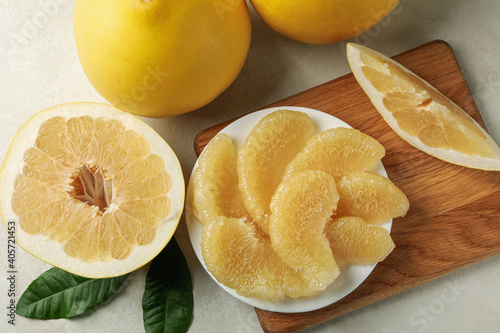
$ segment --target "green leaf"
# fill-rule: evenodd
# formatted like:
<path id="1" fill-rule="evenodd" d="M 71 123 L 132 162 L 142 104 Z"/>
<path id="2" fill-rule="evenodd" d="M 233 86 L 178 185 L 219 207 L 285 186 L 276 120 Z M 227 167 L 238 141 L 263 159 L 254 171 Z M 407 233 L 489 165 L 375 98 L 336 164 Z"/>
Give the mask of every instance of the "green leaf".
<path id="1" fill-rule="evenodd" d="M 92 279 L 74 275 L 58 268 L 54 267 L 43 273 L 29 285 L 20 298 L 16 308 L 16 313 L 24 317 L 40 319 L 51 319 L 68 318 L 80 315 L 101 304 L 112 296 L 124 282 L 128 278 L 129 274 L 119 277 L 103 279 Z"/>
<path id="2" fill-rule="evenodd" d="M 153 260 L 146 278 L 146 284 L 142 302 L 144 325 L 146 333 L 179 333 L 186 332 L 191 322 L 193 307 L 193 299 L 191 275 L 186 261 L 174 238 L 172 238 L 170 242 L 160 254 Z"/>

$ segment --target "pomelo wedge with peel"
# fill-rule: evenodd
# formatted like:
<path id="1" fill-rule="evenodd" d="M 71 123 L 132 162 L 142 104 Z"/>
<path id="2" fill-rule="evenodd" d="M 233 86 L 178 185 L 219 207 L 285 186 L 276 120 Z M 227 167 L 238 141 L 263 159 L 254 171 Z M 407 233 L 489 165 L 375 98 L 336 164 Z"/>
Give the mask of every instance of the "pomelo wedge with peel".
<path id="1" fill-rule="evenodd" d="M 3 189 L 0 198 L 0 212 L 5 225 L 13 221 L 17 226 L 15 235 L 17 244 L 36 257 L 52 265 L 81 276 L 99 278 L 123 275 L 145 265 L 161 251 L 171 238 L 178 224 L 184 205 L 184 183 L 181 169 L 175 154 L 165 141 L 150 127 L 137 117 L 109 105 L 94 103 L 71 103 L 53 107 L 37 113 L 22 126 L 13 139 L 0 170 L 0 185 Z"/>
<path id="2" fill-rule="evenodd" d="M 394 131 L 402 138 L 415 147 L 435 157 L 451 163 L 472 168 L 487 170 L 500 170 L 500 148 L 483 128 L 478 124 L 464 111 L 435 88 L 400 64 L 380 53 L 360 45 L 349 43 L 347 47 L 347 56 L 352 71 L 357 80 L 376 108 Z"/>

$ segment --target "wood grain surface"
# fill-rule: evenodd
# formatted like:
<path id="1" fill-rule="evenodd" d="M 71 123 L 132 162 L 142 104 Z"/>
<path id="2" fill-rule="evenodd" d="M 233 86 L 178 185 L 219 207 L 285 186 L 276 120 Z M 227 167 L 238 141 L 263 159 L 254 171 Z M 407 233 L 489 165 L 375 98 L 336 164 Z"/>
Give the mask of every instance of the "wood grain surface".
<path id="1" fill-rule="evenodd" d="M 476 170 L 449 164 L 415 149 L 399 137 L 385 122 L 357 83 L 352 73 L 264 107 L 287 106 L 302 106 L 324 111 L 337 117 L 378 140 L 386 149 L 386 155 L 382 161 L 390 179 L 407 195 L 411 206 L 406 217 L 394 219 L 391 233 L 397 248 L 384 261 L 379 263 L 368 278 L 353 292 L 337 302 L 319 310 L 302 313 L 279 313 L 255 309 L 264 332 L 296 332 L 326 321 L 413 287 L 443 275 L 500 253 L 500 173 Z M 473 117 L 480 125 L 485 126 L 451 47 L 445 41 L 434 41 L 398 55 L 393 58 L 433 85 Z M 200 132 L 195 138 L 194 147 L 198 155 L 211 138 L 234 119 Z"/>

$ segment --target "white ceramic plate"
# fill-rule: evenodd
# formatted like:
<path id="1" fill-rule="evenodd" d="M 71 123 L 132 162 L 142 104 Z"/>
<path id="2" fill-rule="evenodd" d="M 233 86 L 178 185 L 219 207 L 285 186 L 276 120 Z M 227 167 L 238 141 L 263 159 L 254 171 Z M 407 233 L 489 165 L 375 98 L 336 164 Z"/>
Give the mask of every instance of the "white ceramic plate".
<path id="1" fill-rule="evenodd" d="M 351 265 L 343 269 L 337 279 L 323 291 L 314 297 L 308 298 L 293 299 L 288 297 L 281 301 L 277 302 L 265 301 L 254 298 L 249 298 L 239 295 L 236 291 L 225 286 L 219 283 L 212 274 L 208 271 L 204 262 L 201 250 L 201 240 L 203 227 L 194 215 L 192 207 L 188 204 L 186 206 L 186 219 L 189 236 L 196 255 L 209 275 L 228 293 L 244 302 L 261 309 L 277 312 L 285 312 L 290 313 L 312 311 L 329 305 L 341 299 L 350 293 L 362 283 L 374 269 L 375 265 Z M 285 106 L 266 109 L 251 113 L 233 122 L 223 129 L 220 133 L 226 133 L 231 136 L 236 147 L 240 147 L 252 129 L 262 117 L 274 111 L 285 109 L 304 112 L 309 115 L 316 125 L 319 131 L 323 131 L 335 127 L 340 127 L 353 128 L 339 119 L 324 112 L 312 109 L 301 107 Z M 376 172 L 386 177 L 388 177 L 381 162 L 372 171 Z M 392 219 L 380 225 L 382 227 L 390 231 L 392 224 Z M 188 188 L 187 195 L 192 197 L 191 179 Z M 196 163 L 191 174 L 191 178 L 197 167 L 198 163 Z M 187 203 L 192 202 L 188 198 Z"/>

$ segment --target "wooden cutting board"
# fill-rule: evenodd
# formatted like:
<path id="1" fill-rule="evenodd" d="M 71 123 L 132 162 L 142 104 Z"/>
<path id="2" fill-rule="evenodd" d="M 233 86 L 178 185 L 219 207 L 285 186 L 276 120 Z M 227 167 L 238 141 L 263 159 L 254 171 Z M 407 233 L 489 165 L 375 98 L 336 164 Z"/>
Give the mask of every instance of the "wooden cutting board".
<path id="1" fill-rule="evenodd" d="M 287 314 L 255 309 L 264 332 L 295 332 L 331 319 L 469 265 L 500 253 L 500 172 L 490 172 L 471 169 L 450 164 L 430 156 L 414 148 L 400 138 L 385 122 L 357 83 L 351 73 L 267 106 L 302 106 L 324 111 L 337 117 L 378 140 L 386 149 L 386 155 L 382 161 L 390 178 L 409 198 L 410 208 L 406 216 L 394 220 L 391 234 L 396 245 L 395 249 L 382 263 L 378 264 L 369 277 L 355 291 L 330 306 L 311 312 Z M 451 47 L 444 41 L 434 41 L 393 57 L 399 62 L 430 83 L 470 114 L 478 123 L 485 126 Z M 195 151 L 198 155 L 210 139 L 234 119 L 198 133 L 194 143 Z"/>

